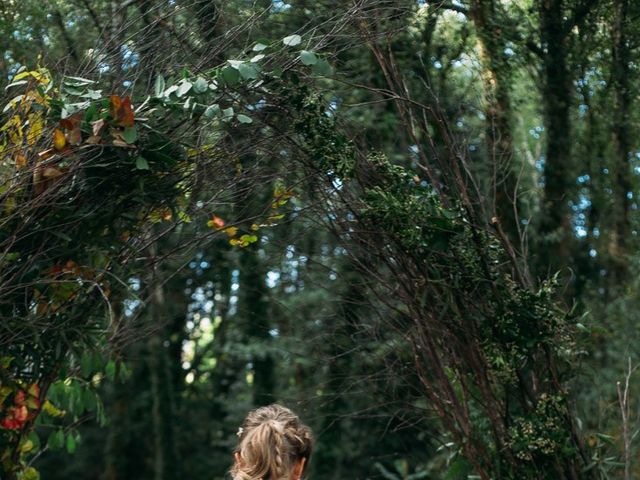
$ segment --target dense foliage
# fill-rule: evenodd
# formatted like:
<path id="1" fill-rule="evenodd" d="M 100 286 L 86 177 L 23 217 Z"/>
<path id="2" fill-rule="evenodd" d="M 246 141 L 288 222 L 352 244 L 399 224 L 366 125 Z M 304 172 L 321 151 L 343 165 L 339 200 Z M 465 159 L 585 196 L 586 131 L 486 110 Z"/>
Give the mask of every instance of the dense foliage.
<path id="1" fill-rule="evenodd" d="M 629 0 L 465 0 L 455 1 L 365 0 L 354 2 L 171 0 L 57 0 L 49 3 L 2 1 L 0 21 L 4 54 L 0 67 L 4 109 L 0 125 L 0 477 L 12 479 L 59 478 L 148 479 L 223 478 L 229 468 L 236 430 L 248 408 L 276 401 L 291 405 L 314 429 L 319 440 L 310 473 L 311 478 L 462 479 L 631 478 L 639 472 L 635 454 L 636 267 L 637 84 L 633 81 L 640 31 L 634 26 L 639 6 Z"/>

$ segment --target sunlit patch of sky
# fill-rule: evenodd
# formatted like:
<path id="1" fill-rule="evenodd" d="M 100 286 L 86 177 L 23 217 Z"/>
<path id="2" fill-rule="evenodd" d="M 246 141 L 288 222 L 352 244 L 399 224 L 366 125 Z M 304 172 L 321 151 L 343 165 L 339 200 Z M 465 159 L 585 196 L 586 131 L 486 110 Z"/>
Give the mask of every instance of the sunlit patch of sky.
<path id="1" fill-rule="evenodd" d="M 131 50 L 129 46 L 125 44 L 121 46 L 121 52 L 123 60 L 123 64 L 122 66 L 124 70 L 126 70 L 136 66 L 139 62 L 139 58 L 138 54 Z"/>
<path id="2" fill-rule="evenodd" d="M 334 98 L 329 102 L 328 109 L 324 112 L 327 117 L 332 117 L 337 110 L 339 105 L 338 99 Z"/>
<path id="3" fill-rule="evenodd" d="M 590 176 L 587 174 L 582 175 L 578 176 L 576 182 L 579 184 L 584 184 L 590 181 Z"/>
<path id="4" fill-rule="evenodd" d="M 237 312 L 237 306 L 238 298 L 237 294 L 231 294 L 229 301 L 229 308 L 228 315 L 235 315 Z M 232 283 L 239 283 L 239 276 L 240 274 L 239 269 L 234 269 L 232 272 Z"/>
<path id="5" fill-rule="evenodd" d="M 272 0 L 272 11 L 277 13 L 285 11 L 291 8 L 292 6 L 284 1 L 282 0 Z"/>
<path id="6" fill-rule="evenodd" d="M 588 233 L 586 225 L 587 223 L 587 217 L 585 212 L 591 207 L 591 201 L 585 193 L 581 192 L 578 196 L 578 203 L 570 202 L 569 204 L 571 209 L 574 213 L 572 216 L 572 222 L 575 234 L 579 238 L 585 238 Z"/>
<path id="7" fill-rule="evenodd" d="M 536 139 L 540 139 L 541 135 L 544 131 L 544 126 L 539 125 L 529 130 L 529 134 Z"/>
<path id="8" fill-rule="evenodd" d="M 266 282 L 267 287 L 271 288 L 275 288 L 278 284 L 281 276 L 280 272 L 271 270 L 267 273 L 266 280 L 265 284 Z"/>

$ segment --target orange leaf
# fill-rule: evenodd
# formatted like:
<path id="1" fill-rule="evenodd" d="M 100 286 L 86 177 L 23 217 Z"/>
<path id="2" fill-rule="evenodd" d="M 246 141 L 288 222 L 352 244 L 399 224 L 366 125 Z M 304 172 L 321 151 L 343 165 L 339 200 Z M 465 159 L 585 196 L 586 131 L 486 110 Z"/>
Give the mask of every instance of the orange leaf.
<path id="1" fill-rule="evenodd" d="M 64 148 L 66 144 L 66 140 L 64 134 L 60 129 L 56 128 L 54 132 L 54 148 L 59 151 L 63 149 L 65 149 Z"/>
<path id="2" fill-rule="evenodd" d="M 77 112 L 77 113 L 69 117 L 60 120 L 60 125 L 68 131 L 67 138 L 69 143 L 73 145 L 77 145 L 81 143 L 81 122 L 85 112 Z"/>
<path id="3" fill-rule="evenodd" d="M 27 164 L 27 158 L 23 155 L 19 153 L 16 156 L 15 163 L 16 161 L 16 168 L 20 169 L 26 166 Z"/>
<path id="4" fill-rule="evenodd" d="M 224 228 L 225 223 L 223 219 L 215 215 L 214 215 L 211 220 L 208 221 L 207 224 L 210 227 L 217 228 L 215 229 L 220 229 Z"/>
<path id="5" fill-rule="evenodd" d="M 134 114 L 129 96 L 122 99 L 118 95 L 113 95 L 109 98 L 111 103 L 110 112 L 115 124 L 122 127 L 134 127 Z"/>

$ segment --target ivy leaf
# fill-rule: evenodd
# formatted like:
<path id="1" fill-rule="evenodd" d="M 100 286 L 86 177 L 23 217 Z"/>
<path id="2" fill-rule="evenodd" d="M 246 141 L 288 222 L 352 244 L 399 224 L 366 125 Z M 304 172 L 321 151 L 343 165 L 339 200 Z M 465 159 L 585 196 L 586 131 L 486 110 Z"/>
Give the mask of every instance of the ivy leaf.
<path id="1" fill-rule="evenodd" d="M 165 80 L 163 76 L 159 74 L 156 78 L 154 88 L 156 98 L 157 97 L 162 97 L 165 89 Z"/>
<path id="2" fill-rule="evenodd" d="M 193 86 L 194 92 L 197 93 L 203 93 L 207 91 L 208 87 L 208 83 L 204 78 L 200 77 L 199 76 Z"/>
<path id="3" fill-rule="evenodd" d="M 287 46 L 292 46 L 290 47 L 296 46 L 300 44 L 302 40 L 302 39 L 301 35 L 296 34 L 285 37 L 283 40 L 283 44 Z"/>
<path id="4" fill-rule="evenodd" d="M 316 62 L 312 66 L 312 74 L 320 76 L 326 76 L 332 74 L 332 69 L 329 63 L 326 59 L 322 58 L 318 58 Z"/>
<path id="5" fill-rule="evenodd" d="M 238 71 L 243 78 L 249 80 L 258 78 L 259 72 L 257 66 L 247 63 L 243 63 L 238 66 Z"/>
<path id="6" fill-rule="evenodd" d="M 248 116 L 243 114 L 236 115 L 239 122 L 245 124 L 249 124 L 253 122 L 252 118 Z"/>
<path id="7" fill-rule="evenodd" d="M 234 114 L 234 110 L 233 107 L 228 107 L 222 111 L 223 115 L 223 119 L 224 121 L 228 121 L 232 118 Z"/>
<path id="8" fill-rule="evenodd" d="M 265 50 L 267 47 L 268 49 L 268 45 L 263 43 L 257 43 L 255 44 L 252 50 L 258 52 Z"/>
<path id="9" fill-rule="evenodd" d="M 122 133 L 122 139 L 128 144 L 132 144 L 137 140 L 138 136 L 136 127 L 132 127 L 125 127 Z"/>
<path id="10" fill-rule="evenodd" d="M 220 114 L 221 110 L 219 105 L 218 104 L 215 104 L 208 106 L 205 110 L 203 114 L 205 118 L 209 119 L 213 119 L 216 116 Z"/>
<path id="11" fill-rule="evenodd" d="M 191 89 L 193 85 L 192 83 L 187 81 L 183 81 L 180 85 L 176 94 L 177 94 L 178 97 L 182 97 L 184 95 Z"/>
<path id="12" fill-rule="evenodd" d="M 239 79 L 240 75 L 237 69 L 230 66 L 229 66 L 222 69 L 221 74 L 222 77 L 227 84 L 232 84 L 236 83 Z"/>
<path id="13" fill-rule="evenodd" d="M 165 91 L 163 95 L 168 98 L 172 93 L 177 92 L 179 87 L 177 85 L 173 85 L 168 88 Z"/>
<path id="14" fill-rule="evenodd" d="M 136 169 L 141 170 L 150 170 L 149 164 L 148 164 L 147 160 L 142 157 L 137 157 L 136 160 Z M 108 376 L 108 371 L 112 362 L 109 362 L 109 364 L 107 364 L 107 374 Z M 115 363 L 114 365 L 113 363 L 114 367 L 115 369 Z"/>
<path id="15" fill-rule="evenodd" d="M 311 66 L 314 65 L 318 62 L 318 58 L 315 54 L 314 52 L 303 50 L 300 54 L 300 58 L 303 64 L 307 66 Z"/>

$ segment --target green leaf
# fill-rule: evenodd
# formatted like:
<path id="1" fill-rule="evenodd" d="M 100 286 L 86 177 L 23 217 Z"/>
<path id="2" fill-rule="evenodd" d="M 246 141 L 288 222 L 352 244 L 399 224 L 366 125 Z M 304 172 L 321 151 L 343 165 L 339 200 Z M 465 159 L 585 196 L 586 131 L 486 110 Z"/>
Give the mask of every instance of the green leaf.
<path id="1" fill-rule="evenodd" d="M 85 113 L 85 120 L 87 123 L 91 123 L 93 121 L 97 119 L 97 108 L 95 104 L 91 104 L 87 109 Z"/>
<path id="2" fill-rule="evenodd" d="M 120 363 L 119 374 L 119 379 L 121 382 L 125 382 L 130 377 L 132 372 L 131 371 L 127 366 L 127 364 L 123 362 Z"/>
<path id="3" fill-rule="evenodd" d="M 250 62 L 254 63 L 258 62 L 264 58 L 265 58 L 265 55 L 263 54 L 260 54 L 256 55 L 250 59 Z"/>
<path id="4" fill-rule="evenodd" d="M 243 63 L 239 65 L 238 70 L 242 78 L 249 80 L 250 79 L 254 79 L 258 78 L 259 72 L 257 66 L 253 64 L 247 63 Z"/>
<path id="5" fill-rule="evenodd" d="M 232 118 L 234 114 L 234 110 L 233 107 L 228 107 L 222 111 L 224 121 L 228 121 Z"/>
<path id="6" fill-rule="evenodd" d="M 75 452 L 77 444 L 76 440 L 73 434 L 68 434 L 66 440 L 66 448 L 68 453 L 72 454 Z"/>
<path id="7" fill-rule="evenodd" d="M 245 234 L 240 237 L 240 239 L 241 241 L 246 244 L 250 244 L 255 243 L 258 239 L 259 238 L 255 235 L 251 235 Z"/>
<path id="8" fill-rule="evenodd" d="M 22 473 L 21 477 L 19 478 L 22 480 L 40 480 L 40 473 L 33 467 L 27 467 Z"/>
<path id="9" fill-rule="evenodd" d="M 85 353 L 84 353 L 81 359 L 81 370 L 82 374 L 84 377 L 88 377 L 92 373 L 93 369 L 93 360 L 91 354 Z"/>
<path id="10" fill-rule="evenodd" d="M 205 118 L 210 119 L 212 119 L 220 114 L 221 112 L 220 106 L 218 104 L 214 104 L 209 106 L 205 109 L 205 110 L 203 114 Z"/>
<path id="11" fill-rule="evenodd" d="M 89 89 L 87 92 L 80 95 L 83 98 L 88 98 L 93 100 L 97 100 L 103 97 L 102 90 L 95 90 Z"/>
<path id="12" fill-rule="evenodd" d="M 268 45 L 263 43 L 256 43 L 253 48 L 252 50 L 258 52 L 265 50 L 267 47 L 268 49 Z"/>
<path id="13" fill-rule="evenodd" d="M 83 402 L 85 407 L 87 411 L 94 411 L 97 405 L 97 402 L 96 395 L 93 391 L 89 389 L 85 389 L 83 393 Z"/>
<path id="14" fill-rule="evenodd" d="M 165 80 L 163 76 L 159 74 L 156 78 L 154 88 L 155 96 L 158 97 L 162 97 L 165 89 Z"/>
<path id="15" fill-rule="evenodd" d="M 240 123 L 249 124 L 253 122 L 252 118 L 248 116 L 243 114 L 239 114 L 238 116 L 237 114 L 237 118 Z"/>
<path id="16" fill-rule="evenodd" d="M 192 83 L 187 81 L 183 81 L 178 88 L 177 95 L 178 97 L 182 97 L 184 95 L 191 89 L 193 85 Z"/>
<path id="17" fill-rule="evenodd" d="M 31 441 L 34 446 L 34 450 L 39 450 L 41 445 L 39 436 L 35 430 L 33 430 L 29 433 L 28 438 L 28 440 Z"/>
<path id="18" fill-rule="evenodd" d="M 64 433 L 60 428 L 50 434 L 48 438 L 47 445 L 49 449 L 53 450 L 58 449 L 63 447 L 65 438 L 64 437 Z"/>
<path id="19" fill-rule="evenodd" d="M 296 34 L 285 37 L 283 40 L 284 45 L 289 46 L 296 46 L 300 44 L 302 40 L 301 36 L 297 34 Z"/>
<path id="20" fill-rule="evenodd" d="M 221 70 L 221 75 L 224 81 L 228 84 L 234 84 L 240 79 L 240 75 L 237 69 L 230 66 L 227 66 Z"/>
<path id="21" fill-rule="evenodd" d="M 322 58 L 317 58 L 317 62 L 312 65 L 312 74 L 320 76 L 327 76 L 332 73 L 332 69 L 329 63 L 326 59 Z"/>
<path id="22" fill-rule="evenodd" d="M 194 92 L 197 93 L 203 93 L 207 91 L 208 87 L 208 83 L 204 78 L 200 77 L 199 76 L 193 86 Z"/>
<path id="23" fill-rule="evenodd" d="M 115 378 L 116 368 L 116 364 L 113 360 L 109 360 L 105 368 L 105 373 L 108 380 L 113 381 Z M 147 167 L 146 169 L 148 169 L 148 165 L 146 162 L 142 157 L 138 157 L 138 159 L 141 159 Z"/>
<path id="24" fill-rule="evenodd" d="M 172 85 L 165 90 L 164 95 L 166 97 L 168 97 L 173 93 L 177 92 L 179 88 L 177 85 Z"/>
<path id="25" fill-rule="evenodd" d="M 316 56 L 314 52 L 303 50 L 300 54 L 300 58 L 303 64 L 309 66 L 315 65 L 318 61 L 318 57 Z"/>
<path id="26" fill-rule="evenodd" d="M 72 76 L 65 76 L 64 79 L 64 83 L 67 83 L 72 85 L 79 86 L 87 85 L 96 83 L 95 81 L 88 79 L 80 77 Z"/>
<path id="27" fill-rule="evenodd" d="M 150 170 L 149 164 L 148 164 L 147 160 L 140 156 L 136 158 L 136 169 L 141 170 Z M 109 376 L 109 369 L 111 364 L 113 364 L 113 368 L 115 373 L 115 363 L 112 362 L 114 361 L 110 361 L 107 365 L 107 376 Z"/>
<path id="28" fill-rule="evenodd" d="M 138 136 L 136 127 L 132 127 L 125 127 L 122 133 L 122 137 L 124 141 L 128 144 L 132 144 L 137 140 Z"/>

